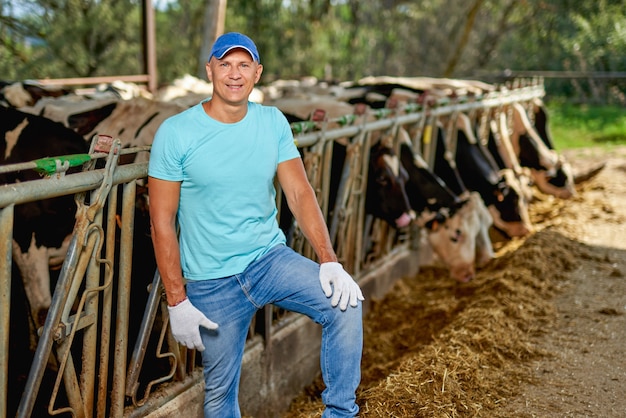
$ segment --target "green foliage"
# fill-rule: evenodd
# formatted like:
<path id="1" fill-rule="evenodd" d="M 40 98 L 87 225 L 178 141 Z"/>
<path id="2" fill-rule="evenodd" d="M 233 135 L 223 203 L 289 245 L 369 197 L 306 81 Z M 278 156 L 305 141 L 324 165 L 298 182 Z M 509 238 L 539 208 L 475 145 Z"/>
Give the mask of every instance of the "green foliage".
<path id="1" fill-rule="evenodd" d="M 175 3 L 168 3 L 167 8 L 156 12 L 156 32 L 158 74 L 161 82 L 170 81 L 188 74 L 196 75 L 197 56 L 202 44 L 204 7 L 205 3 L 203 0 L 181 0 Z"/>
<path id="2" fill-rule="evenodd" d="M 615 106 L 585 105 L 579 105 L 568 103 L 562 99 L 554 99 L 546 103 L 549 114 L 549 124 L 556 149 L 566 149 L 597 146 L 603 146 L 626 145 L 626 114 L 623 107 Z"/>
<path id="3" fill-rule="evenodd" d="M 344 81 L 371 75 L 416 76 L 467 78 L 495 81 L 490 75 L 501 74 L 505 69 L 528 70 L 624 71 L 626 67 L 626 0 L 412 0 L 382 0 L 365 2 L 361 0 L 229 0 L 227 4 L 224 30 L 246 32 L 257 42 L 265 69 L 262 82 L 307 76 Z M 0 0 L 0 73 L 5 79 L 58 78 L 81 76 L 136 74 L 145 72 L 142 61 L 142 0 Z M 209 3 L 203 0 L 156 1 L 156 44 L 159 81 L 164 84 L 187 74 L 196 75 L 203 44 L 205 12 Z M 546 88 L 550 94 L 572 97 L 579 101 L 624 103 L 625 83 L 623 79 L 546 79 Z"/>
<path id="4" fill-rule="evenodd" d="M 141 33 L 139 25 L 140 9 L 138 1 L 124 0 L 109 2 L 94 0 L 40 0 L 36 2 L 30 2 L 34 12 L 23 16 L 20 20 L 23 34 L 7 31 L 11 42 L 22 45 L 21 50 L 24 59 L 14 73 L 18 79 L 33 78 L 84 77 L 103 75 L 114 75 L 135 74 L 140 72 Z M 15 60 L 6 64 L 16 64 Z"/>
<path id="5" fill-rule="evenodd" d="M 617 72 L 626 70 L 626 16 L 624 12 L 626 5 L 625 0 L 607 0 L 574 2 L 569 0 L 529 1 L 520 3 L 520 10 L 527 18 L 521 23 L 519 28 L 502 39 L 501 58 L 492 60 L 488 67 L 495 70 L 497 65 L 505 63 L 506 67 L 515 70 L 545 70 L 591 72 Z M 599 103 L 618 103 L 626 88 L 626 83 L 621 79 L 580 79 L 549 80 L 546 85 L 551 94 L 574 97 L 579 101 L 589 101 Z"/>

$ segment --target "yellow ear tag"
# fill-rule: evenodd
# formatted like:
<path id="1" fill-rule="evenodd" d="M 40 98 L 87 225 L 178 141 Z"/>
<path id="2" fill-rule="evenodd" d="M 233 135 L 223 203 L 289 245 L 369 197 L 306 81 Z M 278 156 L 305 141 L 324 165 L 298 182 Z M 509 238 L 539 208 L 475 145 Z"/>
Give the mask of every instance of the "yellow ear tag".
<path id="1" fill-rule="evenodd" d="M 430 125 L 426 125 L 424 129 L 423 142 L 425 144 L 430 144 L 432 135 L 432 126 Z"/>

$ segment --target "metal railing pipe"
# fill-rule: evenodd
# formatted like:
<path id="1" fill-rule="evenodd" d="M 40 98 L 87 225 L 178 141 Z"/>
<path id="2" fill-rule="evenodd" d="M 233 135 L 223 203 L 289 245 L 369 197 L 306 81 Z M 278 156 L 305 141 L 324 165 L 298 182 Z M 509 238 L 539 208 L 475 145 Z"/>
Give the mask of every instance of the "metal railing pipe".
<path id="1" fill-rule="evenodd" d="M 324 138 L 328 140 L 354 136 L 362 129 L 373 130 L 378 130 L 388 128 L 396 124 L 402 125 L 416 122 L 425 116 L 424 114 L 436 116 L 446 115 L 455 112 L 465 112 L 478 109 L 496 107 L 517 102 L 530 100 L 546 95 L 543 86 L 531 86 L 510 91 L 491 93 L 483 98 L 461 103 L 455 103 L 429 108 L 426 112 L 420 111 L 394 116 L 373 121 L 369 121 L 358 125 L 351 125 L 340 128 L 321 131 L 317 131 L 301 134 L 296 136 L 296 140 L 299 147 L 305 147 L 313 144 Z"/>
<path id="2" fill-rule="evenodd" d="M 92 190 L 96 188 L 101 184 L 104 177 L 104 169 L 94 170 L 94 171 L 69 174 L 57 179 L 55 178 L 36 180 L 27 182 L 7 184 L 0 186 L 0 208 L 13 204 L 19 204 Z M 113 177 L 113 184 L 119 184 L 146 177 L 148 164 L 147 162 L 123 165 L 118 167 Z"/>

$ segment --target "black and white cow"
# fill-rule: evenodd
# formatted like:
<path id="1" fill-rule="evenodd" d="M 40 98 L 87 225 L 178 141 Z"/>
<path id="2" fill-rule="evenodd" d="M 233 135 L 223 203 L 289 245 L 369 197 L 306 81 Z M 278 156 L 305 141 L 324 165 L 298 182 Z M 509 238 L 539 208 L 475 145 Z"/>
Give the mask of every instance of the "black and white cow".
<path id="1" fill-rule="evenodd" d="M 422 245 L 419 250 L 427 256 L 421 260 L 421 264 L 430 264 L 436 259 L 431 259 L 430 253 L 434 253 L 443 264 L 449 269 L 451 277 L 461 282 L 467 282 L 475 276 L 476 267 L 482 267 L 494 257 L 493 247 L 489 235 L 489 229 L 492 223 L 492 218 L 479 194 L 475 192 L 465 191 L 457 193 L 450 188 L 442 178 L 438 176 L 414 150 L 409 141 L 401 141 L 400 146 L 400 156 L 402 164 L 409 174 L 406 190 L 411 206 L 417 214 L 417 222 L 424 232 L 428 245 Z"/>
<path id="2" fill-rule="evenodd" d="M 10 107 L 19 108 L 27 106 L 31 106 L 38 102 L 41 98 L 48 97 L 59 97 L 68 94 L 69 90 L 62 88 L 47 88 L 35 82 L 0 82 L 0 103 L 5 106 Z"/>
<path id="3" fill-rule="evenodd" d="M 493 222 L 493 227 L 508 237 L 525 236 L 532 231 L 526 195 L 520 186 L 519 181 L 512 170 L 499 168 L 487 150 L 478 143 L 468 117 L 461 113 L 458 117 L 455 132 L 455 141 L 440 138 L 437 149 L 447 153 L 447 158 L 452 159 L 456 170 L 455 179 L 460 178 L 467 189 L 479 193 L 492 216 Z M 434 170 L 447 182 L 451 182 L 449 171 L 449 162 L 444 158 L 437 158 Z"/>
<path id="4" fill-rule="evenodd" d="M 478 194 L 468 193 L 462 197 L 452 193 L 438 177 L 424 165 L 414 160 L 412 151 L 407 151 L 407 132 L 401 129 L 399 133 L 402 138 L 404 154 L 401 160 L 394 151 L 392 142 L 385 139 L 374 139 L 374 144 L 369 151 L 369 165 L 365 207 L 366 213 L 382 219 L 395 228 L 402 228 L 415 220 L 417 214 L 417 223 L 427 231 L 426 248 L 424 252 L 433 252 L 450 270 L 451 276 L 460 281 L 466 281 L 474 277 L 476 265 L 482 266 L 493 257 L 493 250 L 488 235 L 491 218 Z M 275 102 L 291 122 L 300 121 L 307 118 L 320 103 L 292 99 Z M 333 163 L 332 171 L 341 171 L 346 154 L 345 147 L 335 142 L 333 149 Z M 338 109 L 341 113 L 331 110 L 330 115 L 346 114 L 355 109 L 351 106 L 331 100 L 331 109 Z M 431 264 L 434 260 L 434 256 L 423 259 L 424 264 Z M 331 190 L 331 201 L 329 207 L 333 210 L 335 205 L 332 198 L 335 193 Z"/>
<path id="5" fill-rule="evenodd" d="M 22 109 L 30 113 L 36 114 L 61 123 L 83 136 L 85 141 L 90 141 L 93 136 L 100 134 L 107 135 L 121 140 L 123 148 L 151 145 L 156 131 L 165 119 L 186 110 L 184 106 L 138 97 L 126 100 L 116 99 L 111 97 L 99 99 L 86 99 L 73 96 L 67 96 L 54 99 L 48 99 L 40 100 L 36 105 Z M 138 162 L 144 162 L 148 160 L 148 152 L 137 153 L 133 161 Z"/>
<path id="6" fill-rule="evenodd" d="M 64 261 L 76 222 L 75 216 L 77 205 L 73 195 L 69 195 L 16 205 L 14 212 L 13 249 L 14 274 L 19 274 L 23 283 L 23 291 L 13 293 L 24 298 L 28 306 L 29 326 L 29 348 L 33 350 L 37 342 L 36 331 L 44 325 L 52 300 L 51 288 L 54 284 L 57 272 Z M 10 108 L 0 107 L 0 129 L 2 136 L 0 143 L 0 164 L 7 164 L 31 161 L 46 157 L 88 153 L 88 145 L 82 136 L 57 122 Z M 156 266 L 150 234 L 150 224 L 146 189 L 137 186 L 133 226 L 132 278 L 131 297 L 133 301 L 130 308 L 132 317 L 138 318 L 143 313 L 148 294 L 146 285 L 151 282 L 156 270 Z M 14 183 L 40 179 L 40 175 L 31 169 L 0 174 L 0 191 Z M 128 225 L 128 220 L 120 217 L 122 187 L 118 191 L 118 204 L 116 222 L 111 225 L 103 225 L 105 229 L 113 227 L 118 238 L 121 229 Z M 139 321 L 130 321 L 129 341 L 134 341 L 138 330 Z M 115 260 L 119 259 L 119 240 L 115 247 Z M 118 265 L 114 264 L 114 275 L 118 275 Z M 12 305 L 12 309 L 21 309 L 19 304 Z M 69 174 L 81 168 L 68 169 Z M 113 280 L 114 290 L 118 280 Z M 22 286 L 12 286 L 17 289 Z M 108 211 L 105 206 L 104 213 Z"/>
<path id="7" fill-rule="evenodd" d="M 76 204 L 72 195 L 54 198 L 18 205 L 14 209 L 13 260 L 20 270 L 35 327 L 42 326 L 51 301 L 49 266 L 59 266 L 63 261 L 69 242 L 69 237 L 74 228 Z M 76 154 L 88 153 L 88 145 L 82 136 L 60 124 L 38 116 L 22 112 L 12 108 L 0 107 L 0 164 L 7 164 L 25 162 L 47 157 Z M 40 174 L 31 170 L 22 170 L 17 172 L 7 173 L 0 176 L 0 183 L 5 184 L 40 179 Z"/>
<path id="8" fill-rule="evenodd" d="M 535 122 L 541 124 L 538 130 L 531 122 L 526 110 L 520 103 L 511 104 L 513 110 L 512 131 L 509 139 L 521 166 L 529 168 L 534 183 L 541 192 L 565 199 L 570 198 L 576 194 L 573 172 L 570 164 L 560 155 L 555 150 L 550 139 L 547 135 L 547 119 L 538 117 Z M 543 132 L 545 137 L 540 136 L 538 131 Z M 509 132 L 501 132 L 505 137 Z"/>
<path id="9" fill-rule="evenodd" d="M 402 228 L 407 226 L 415 219 L 415 214 L 406 191 L 409 175 L 407 171 L 395 154 L 390 146 L 386 146 L 382 141 L 378 141 L 370 150 L 368 177 L 365 204 L 365 212 L 385 221 L 396 228 Z"/>

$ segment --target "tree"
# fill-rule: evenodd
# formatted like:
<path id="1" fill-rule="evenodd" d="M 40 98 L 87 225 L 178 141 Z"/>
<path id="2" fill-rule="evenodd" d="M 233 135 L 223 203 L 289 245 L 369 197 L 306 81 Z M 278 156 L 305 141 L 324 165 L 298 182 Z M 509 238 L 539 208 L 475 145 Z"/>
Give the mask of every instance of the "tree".
<path id="1" fill-rule="evenodd" d="M 204 27 L 202 39 L 202 45 L 199 52 L 198 65 L 198 69 L 197 73 L 199 78 L 204 78 L 206 75 L 205 63 L 206 64 L 208 52 L 218 36 L 224 33 L 224 25 L 227 1 L 228 0 L 211 0 L 206 3 L 204 15 Z"/>
<path id="2" fill-rule="evenodd" d="M 21 78 L 76 77 L 86 77 L 99 75 L 134 74 L 141 72 L 139 19 L 140 11 L 136 0 L 123 0 L 112 2 L 104 2 L 96 0 L 39 0 L 23 2 L 22 9 L 25 14 L 17 16 L 3 16 L 3 23 L 12 20 L 18 23 L 21 29 L 13 34 L 11 43 L 20 40 L 27 47 L 22 51 L 29 56 L 16 75 Z M 13 59 L 18 57 L 14 52 Z"/>
<path id="3" fill-rule="evenodd" d="M 469 42 L 470 35 L 473 30 L 476 17 L 484 0 L 474 0 L 474 1 L 468 11 L 462 33 L 450 58 L 447 63 L 446 67 L 443 74 L 444 77 L 451 77 L 453 73 L 465 47 Z"/>
<path id="4" fill-rule="evenodd" d="M 206 2 L 202 0 L 180 0 L 175 2 L 168 2 L 165 8 L 156 10 L 156 27 L 158 72 L 161 82 L 170 82 L 186 74 L 196 74 L 198 70 L 198 58 L 201 53 L 204 19 L 204 13 Z"/>
<path id="5" fill-rule="evenodd" d="M 186 74 L 205 76 L 204 66 L 210 45 L 218 33 L 230 31 L 245 32 L 256 41 L 264 68 L 263 83 L 278 78 L 298 78 L 306 76 L 337 80 L 353 80 L 368 75 L 486 78 L 504 70 L 547 70 L 584 69 L 599 71 L 622 71 L 626 68 L 624 54 L 625 0 L 411 0 L 382 0 L 365 2 L 358 0 L 209 0 L 169 0 L 158 4 L 156 15 L 158 71 L 161 82 L 169 82 Z M 113 2 L 98 0 L 0 0 L 0 71 L 17 79 L 142 73 L 139 0 L 120 0 Z M 563 93 L 576 94 L 573 83 L 548 80 L 547 84 Z M 601 96 L 611 89 L 625 89 L 618 80 L 596 85 L 596 93 Z M 581 91 L 594 94 L 587 86 Z"/>

